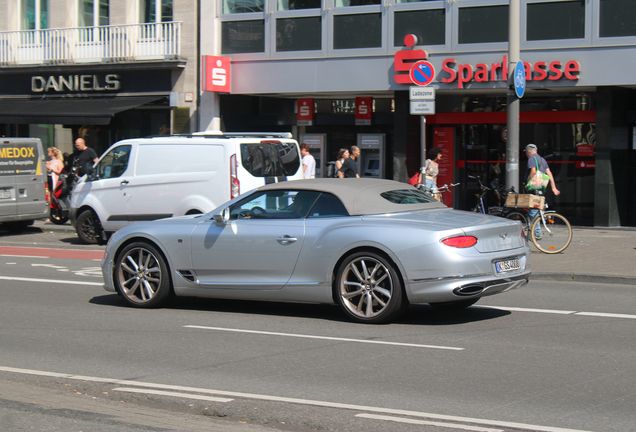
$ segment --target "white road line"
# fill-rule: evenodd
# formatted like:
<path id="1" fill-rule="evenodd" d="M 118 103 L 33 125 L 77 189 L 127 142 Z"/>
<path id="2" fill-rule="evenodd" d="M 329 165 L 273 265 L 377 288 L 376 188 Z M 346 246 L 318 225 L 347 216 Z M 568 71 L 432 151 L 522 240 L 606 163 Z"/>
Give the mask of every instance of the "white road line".
<path id="1" fill-rule="evenodd" d="M 29 282 L 52 283 L 66 284 L 83 285 L 102 286 L 105 284 L 102 282 L 94 282 L 74 281 L 66 280 L 46 279 L 30 278 L 18 277 L 0 276 L 0 280 L 18 281 Z"/>
<path id="2" fill-rule="evenodd" d="M 402 423 L 424 425 L 428 425 L 449 428 L 459 429 L 477 432 L 505 432 L 501 429 L 494 429 L 460 424 L 436 422 L 406 418 L 395 417 L 370 414 L 357 414 L 356 417 L 390 421 Z"/>
<path id="3" fill-rule="evenodd" d="M 124 387 L 117 387 L 112 389 L 114 391 L 134 393 L 148 394 L 164 396 L 168 396 L 198 400 L 217 402 L 225 403 L 233 401 L 234 399 L 214 397 L 210 396 L 197 395 L 185 393 L 145 389 Z"/>
<path id="4" fill-rule="evenodd" d="M 565 315 L 578 313 L 575 311 L 553 310 L 540 309 L 524 308 L 511 307 L 497 306 L 479 306 L 482 307 L 494 308 L 498 309 L 510 311 L 524 312 L 539 313 L 554 314 L 558 314 Z"/>
<path id="5" fill-rule="evenodd" d="M 578 312 L 574 314 L 576 315 L 598 317 L 619 318 L 636 319 L 636 315 L 623 314 L 607 313 L 585 312 Z"/>
<path id="6" fill-rule="evenodd" d="M 41 258 L 48 259 L 51 257 L 41 256 L 36 256 L 18 255 L 4 254 L 0 254 L 0 256 L 5 257 L 11 257 L 30 258 Z"/>
<path id="7" fill-rule="evenodd" d="M 186 325 L 185 328 L 191 328 L 209 330 L 234 332 L 277 336 L 303 338 L 350 342 L 386 345 L 411 347 L 436 349 L 460 351 L 464 350 L 466 348 L 431 345 L 405 343 L 382 341 L 375 341 L 360 339 L 356 339 L 333 337 L 295 334 L 261 331 L 237 329 L 213 327 L 190 325 Z"/>
<path id="8" fill-rule="evenodd" d="M 245 398 L 312 406 L 360 411 L 442 420 L 508 428 L 514 428 L 536 432 L 591 432 L 583 430 L 544 426 L 521 423 L 446 415 L 414 411 L 393 409 L 378 407 L 348 404 L 315 400 L 291 398 L 267 395 L 236 392 L 181 386 L 160 384 L 126 380 L 122 380 L 51 372 L 7 367 L 0 366 L 0 371 L 15 373 L 85 381 L 161 389 L 184 391 L 196 393 L 221 395 L 236 398 Z"/>

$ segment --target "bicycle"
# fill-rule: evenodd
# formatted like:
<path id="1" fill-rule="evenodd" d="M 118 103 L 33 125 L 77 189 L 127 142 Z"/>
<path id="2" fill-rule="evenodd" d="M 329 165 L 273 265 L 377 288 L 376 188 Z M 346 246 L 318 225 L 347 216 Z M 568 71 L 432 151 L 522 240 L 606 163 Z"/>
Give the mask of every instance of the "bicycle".
<path id="1" fill-rule="evenodd" d="M 503 206 L 490 207 L 488 211 L 489 215 L 507 218 L 507 219 L 519 221 L 522 225 L 522 229 L 526 239 L 530 240 L 529 225 L 527 211 L 527 209 L 518 209 L 514 207 L 509 207 Z M 507 188 L 501 186 L 499 190 L 502 200 L 505 203 L 509 194 L 516 194 L 514 186 Z"/>
<path id="2" fill-rule="evenodd" d="M 440 194 L 450 191 L 454 187 L 460 185 L 460 183 L 456 183 L 446 184 L 436 187 L 436 191 L 433 189 L 427 188 L 423 183 L 419 183 L 414 186 L 431 197 L 435 198 L 435 194 Z"/>
<path id="3" fill-rule="evenodd" d="M 492 190 L 486 186 L 482 184 L 480 177 L 469 175 L 468 178 L 477 180 L 481 191 L 478 197 L 478 200 L 475 206 L 470 211 L 483 214 L 487 214 L 486 209 L 484 202 L 484 198 L 488 191 Z"/>

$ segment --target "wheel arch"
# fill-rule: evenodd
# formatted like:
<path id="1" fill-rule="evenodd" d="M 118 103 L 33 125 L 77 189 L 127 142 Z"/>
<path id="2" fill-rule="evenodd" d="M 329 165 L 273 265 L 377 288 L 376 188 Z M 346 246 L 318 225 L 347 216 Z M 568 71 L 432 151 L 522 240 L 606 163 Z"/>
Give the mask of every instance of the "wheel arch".
<path id="1" fill-rule="evenodd" d="M 151 238 L 140 236 L 135 236 L 127 239 L 121 243 L 113 255 L 112 275 L 111 275 L 114 287 L 118 294 L 121 294 L 117 283 L 116 282 L 116 263 L 119 256 L 124 249 L 129 245 L 136 242 L 141 242 L 149 244 L 157 250 L 168 267 L 168 274 L 170 290 L 170 296 L 175 296 L 172 274 L 172 264 L 167 255 L 159 244 Z"/>
<path id="2" fill-rule="evenodd" d="M 338 304 L 336 289 L 336 280 L 338 271 L 343 262 L 350 256 L 359 252 L 366 252 L 375 253 L 382 256 L 385 259 L 392 265 L 400 280 L 405 300 L 408 302 L 408 291 L 406 285 L 406 281 L 404 277 L 404 273 L 401 265 L 398 260 L 393 258 L 391 255 L 381 248 L 369 245 L 359 246 L 350 249 L 343 253 L 332 268 L 331 275 L 331 288 L 332 301 L 336 304 Z"/>

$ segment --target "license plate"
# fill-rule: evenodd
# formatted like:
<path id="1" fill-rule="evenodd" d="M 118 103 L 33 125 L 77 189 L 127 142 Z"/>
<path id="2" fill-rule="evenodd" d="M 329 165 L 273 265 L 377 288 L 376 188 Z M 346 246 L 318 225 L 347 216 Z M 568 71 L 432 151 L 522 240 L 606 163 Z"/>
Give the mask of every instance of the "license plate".
<path id="1" fill-rule="evenodd" d="M 511 259 L 507 260 L 495 262 L 495 265 L 497 273 L 502 273 L 520 270 L 521 268 L 519 259 Z"/>
<path id="2" fill-rule="evenodd" d="M 0 199 L 10 199 L 11 197 L 11 193 L 8 191 L 0 191 Z"/>

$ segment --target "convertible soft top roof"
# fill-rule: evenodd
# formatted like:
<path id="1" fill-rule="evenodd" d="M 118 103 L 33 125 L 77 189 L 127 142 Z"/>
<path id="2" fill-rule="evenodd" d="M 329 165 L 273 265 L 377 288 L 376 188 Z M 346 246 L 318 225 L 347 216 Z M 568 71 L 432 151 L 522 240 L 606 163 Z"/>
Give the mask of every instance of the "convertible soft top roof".
<path id="1" fill-rule="evenodd" d="M 447 208 L 444 204 L 436 201 L 428 203 L 406 204 L 393 203 L 382 197 L 381 193 L 394 190 L 416 190 L 412 185 L 391 180 L 350 178 L 346 179 L 330 179 L 313 179 L 281 182 L 264 186 L 258 189 L 259 191 L 270 190 L 309 190 L 320 191 L 334 194 L 343 202 L 350 215 L 363 215 L 393 213 L 412 211 L 436 208 Z"/>

